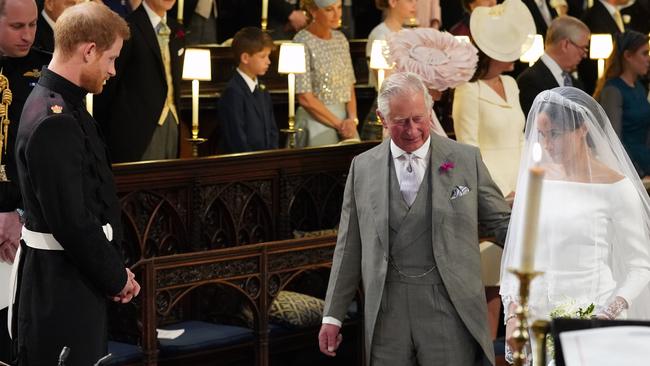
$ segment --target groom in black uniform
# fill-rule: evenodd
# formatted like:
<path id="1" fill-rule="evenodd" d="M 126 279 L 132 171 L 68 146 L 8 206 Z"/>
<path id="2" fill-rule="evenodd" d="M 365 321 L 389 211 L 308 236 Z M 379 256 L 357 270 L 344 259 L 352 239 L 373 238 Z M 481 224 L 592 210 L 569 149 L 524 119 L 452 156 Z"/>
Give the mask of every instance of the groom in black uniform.
<path id="1" fill-rule="evenodd" d="M 138 294 L 140 288 L 130 270 L 125 268 L 117 245 L 121 238 L 120 212 L 110 165 L 98 125 L 84 107 L 83 101 L 86 93 L 101 93 L 104 81 L 115 74 L 114 61 L 118 57 L 124 40 L 129 37 L 129 28 L 121 18 L 101 3 L 87 2 L 67 9 L 55 25 L 55 50 L 48 68 L 43 69 L 40 79 L 25 104 L 16 141 L 16 159 L 25 212 L 22 253 L 20 257 L 17 318 L 18 365 L 54 365 L 64 345 L 71 349 L 66 365 L 90 366 L 107 353 L 107 299 L 125 303 Z"/>

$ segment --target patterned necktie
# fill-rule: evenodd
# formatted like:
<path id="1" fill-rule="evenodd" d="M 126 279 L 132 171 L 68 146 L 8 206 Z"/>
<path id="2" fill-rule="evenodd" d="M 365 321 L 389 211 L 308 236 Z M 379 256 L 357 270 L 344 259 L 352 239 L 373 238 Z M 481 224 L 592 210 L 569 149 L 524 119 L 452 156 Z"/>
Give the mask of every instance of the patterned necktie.
<path id="1" fill-rule="evenodd" d="M 624 32 L 625 30 L 624 23 L 621 14 L 618 10 L 616 10 L 613 15 L 615 21 L 618 27 L 620 32 Z"/>
<path id="2" fill-rule="evenodd" d="M 164 68 L 167 87 L 167 94 L 165 104 L 162 112 L 159 118 L 158 123 L 159 125 L 163 125 L 169 112 L 171 112 L 177 124 L 178 124 L 178 117 L 173 98 L 173 84 L 171 68 L 171 60 L 169 48 L 169 43 L 171 30 L 167 24 L 162 19 L 155 28 Z"/>
<path id="3" fill-rule="evenodd" d="M 156 27 L 157 38 L 161 51 L 168 49 L 169 39 L 170 33 L 171 35 L 171 30 L 167 24 L 163 21 L 161 20 Z M 164 52 L 160 52 L 163 54 L 163 60 L 165 57 Z"/>
<path id="4" fill-rule="evenodd" d="M 405 201 L 410 208 L 415 200 L 419 187 L 416 171 L 414 166 L 415 162 L 418 157 L 409 153 L 407 153 L 401 156 L 406 162 L 406 163 L 401 175 L 400 190 Z"/>
<path id="5" fill-rule="evenodd" d="M 573 86 L 573 83 L 570 74 L 566 72 L 562 72 L 564 86 L 569 86 L 567 87 Z"/>

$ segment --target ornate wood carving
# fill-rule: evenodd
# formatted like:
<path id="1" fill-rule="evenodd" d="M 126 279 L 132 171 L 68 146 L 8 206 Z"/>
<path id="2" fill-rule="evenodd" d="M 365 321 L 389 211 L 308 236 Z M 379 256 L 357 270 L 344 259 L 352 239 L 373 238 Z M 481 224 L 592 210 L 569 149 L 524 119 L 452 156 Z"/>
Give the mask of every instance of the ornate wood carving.
<path id="1" fill-rule="evenodd" d="M 124 232 L 122 251 L 129 266 L 145 258 L 238 246 L 291 238 L 294 230 L 305 231 L 331 229 L 338 224 L 345 181 L 351 159 L 376 143 L 362 143 L 354 145 L 290 150 L 280 150 L 246 154 L 228 155 L 197 159 L 186 159 L 157 162 L 119 164 L 114 166 L 117 186 L 121 201 Z"/>

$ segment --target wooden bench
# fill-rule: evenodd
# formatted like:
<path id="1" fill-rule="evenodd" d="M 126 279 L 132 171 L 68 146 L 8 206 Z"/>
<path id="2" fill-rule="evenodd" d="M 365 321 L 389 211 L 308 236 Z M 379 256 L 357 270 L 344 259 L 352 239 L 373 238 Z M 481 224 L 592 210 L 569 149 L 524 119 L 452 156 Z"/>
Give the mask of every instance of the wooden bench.
<path id="1" fill-rule="evenodd" d="M 141 353 L 128 362 L 120 364 L 169 365 L 213 365 L 217 359 L 220 365 L 254 365 L 265 366 L 274 364 L 270 360 L 284 360 L 288 353 L 306 348 L 312 350 L 311 355 L 324 364 L 362 365 L 362 322 L 358 312 L 346 322 L 343 331 L 347 346 L 337 358 L 327 361 L 316 352 L 319 324 L 302 329 L 290 329 L 269 321 L 269 311 L 274 298 L 282 291 L 288 288 L 305 273 L 322 270 L 327 277 L 336 241 L 335 235 L 318 237 L 288 240 L 231 248 L 151 258 L 139 262 L 134 268 L 142 282 L 143 288 L 140 298 L 141 335 L 140 339 Z M 239 325 L 211 322 L 209 312 L 218 310 L 221 299 L 226 298 L 242 300 L 252 311 L 253 327 L 249 328 Z M 158 338 L 156 331 L 161 328 L 170 329 L 185 328 L 185 333 L 172 340 Z M 206 298 L 206 292 L 200 290 L 213 288 L 217 296 Z M 130 347 L 122 342 L 112 344 L 114 350 Z"/>

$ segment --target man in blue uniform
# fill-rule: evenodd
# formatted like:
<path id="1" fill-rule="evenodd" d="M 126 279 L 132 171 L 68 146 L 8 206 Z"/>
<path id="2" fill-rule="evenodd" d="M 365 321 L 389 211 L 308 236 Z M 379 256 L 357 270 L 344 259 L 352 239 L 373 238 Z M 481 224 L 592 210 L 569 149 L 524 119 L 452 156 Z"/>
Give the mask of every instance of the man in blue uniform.
<path id="1" fill-rule="evenodd" d="M 0 154 L 0 165 L 4 166 L 4 175 L 0 173 L 0 262 L 5 262 L 5 271 L 0 276 L 0 281 L 9 282 L 7 269 L 12 260 L 19 245 L 20 231 L 22 227 L 17 210 L 22 210 L 22 205 L 14 157 L 15 138 L 22 109 L 28 96 L 39 77 L 41 68 L 49 63 L 52 55 L 32 47 L 36 28 L 37 8 L 34 0 L 0 0 L 0 85 L 0 119 L 7 124 L 6 138 L 2 138 L 2 150 Z M 11 358 L 11 342 L 7 327 L 7 299 L 3 297 L 0 302 L 0 361 L 9 362 Z M 4 126 L 0 134 L 5 135 Z"/>

